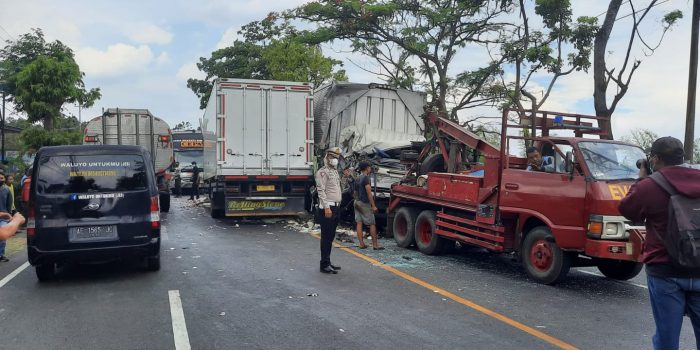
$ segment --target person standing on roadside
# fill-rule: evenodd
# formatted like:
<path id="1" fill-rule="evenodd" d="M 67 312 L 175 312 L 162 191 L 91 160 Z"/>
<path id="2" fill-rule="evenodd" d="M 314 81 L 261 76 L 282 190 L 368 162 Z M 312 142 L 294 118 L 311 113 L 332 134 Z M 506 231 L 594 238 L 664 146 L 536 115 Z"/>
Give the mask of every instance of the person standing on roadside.
<path id="1" fill-rule="evenodd" d="M 354 206 L 356 226 L 356 230 L 359 243 L 359 248 L 362 249 L 368 248 L 364 242 L 363 231 L 363 225 L 368 225 L 372 241 L 373 250 L 380 250 L 385 249 L 378 245 L 376 223 L 374 214 L 378 212 L 373 196 L 371 185 L 370 176 L 372 169 L 371 165 L 367 162 L 359 162 L 358 170 L 361 174 L 356 182 Z"/>
<path id="2" fill-rule="evenodd" d="M 4 225 L 12 218 L 11 214 L 12 206 L 13 208 L 12 197 L 9 187 L 5 183 L 5 176 L 4 172 L 0 172 L 0 226 Z M 6 262 L 10 260 L 5 256 L 6 240 L 0 240 L 0 262 Z"/>
<path id="3" fill-rule="evenodd" d="M 190 200 L 194 200 L 196 195 L 197 200 L 198 198 L 199 200 L 199 180 L 200 172 L 196 162 L 194 161 L 192 162 L 193 170 L 191 178 L 192 184 L 190 196 Z"/>
<path id="4" fill-rule="evenodd" d="M 697 347 L 700 348 L 700 276 L 700 270 L 681 268 L 673 262 L 664 243 L 668 230 L 669 208 L 670 195 L 654 179 L 650 178 L 645 166 L 640 166 L 639 178 L 619 204 L 620 213 L 633 222 L 645 222 L 646 234 L 642 250 L 642 260 L 646 267 L 649 295 L 656 327 L 656 332 L 652 340 L 654 349 L 678 349 L 684 312 L 689 316 L 695 333 Z M 672 137 L 662 137 L 653 142 L 648 160 L 649 168 L 654 172 L 658 172 L 676 192 L 688 198 L 700 198 L 700 170 L 683 163 L 684 159 L 684 150 L 681 141 Z"/>
<path id="5" fill-rule="evenodd" d="M 16 211 L 15 199 L 14 180 L 15 179 L 14 175 L 10 174 L 11 175 L 7 175 L 7 179 L 6 184 L 10 192 L 11 196 L 11 204 L 12 202 L 10 214 L 11 212 L 13 215 Z"/>
<path id="6" fill-rule="evenodd" d="M 324 159 L 324 166 L 318 170 L 315 177 L 319 202 L 319 209 L 322 213 L 319 217 L 321 228 L 320 251 L 321 249 L 320 272 L 331 274 L 337 274 L 341 267 L 331 264 L 330 256 L 332 248 L 333 239 L 334 240 L 339 219 L 339 215 L 340 203 L 342 199 L 342 191 L 340 181 L 340 177 L 337 170 L 341 151 L 337 146 L 326 151 Z"/>

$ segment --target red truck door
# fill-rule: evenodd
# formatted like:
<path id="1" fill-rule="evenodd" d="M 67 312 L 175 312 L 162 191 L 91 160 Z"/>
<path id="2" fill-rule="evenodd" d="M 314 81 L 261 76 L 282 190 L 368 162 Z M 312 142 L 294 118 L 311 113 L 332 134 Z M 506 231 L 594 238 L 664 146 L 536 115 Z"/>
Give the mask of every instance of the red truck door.
<path id="1" fill-rule="evenodd" d="M 500 192 L 500 208 L 503 213 L 525 214 L 521 217 L 535 216 L 549 222 L 551 230 L 559 246 L 564 249 L 583 249 L 585 242 L 585 212 L 586 184 L 584 176 L 577 173 L 573 177 L 569 174 L 562 172 L 551 173 L 528 171 L 520 169 L 504 169 L 502 176 Z M 562 171 L 561 167 L 557 167 L 556 171 Z"/>

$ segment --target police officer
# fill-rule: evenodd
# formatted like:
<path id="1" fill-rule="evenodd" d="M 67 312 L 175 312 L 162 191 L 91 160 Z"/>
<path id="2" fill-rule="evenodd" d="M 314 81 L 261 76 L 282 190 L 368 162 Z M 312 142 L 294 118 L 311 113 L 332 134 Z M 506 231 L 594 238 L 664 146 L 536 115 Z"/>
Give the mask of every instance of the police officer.
<path id="1" fill-rule="evenodd" d="M 333 241 L 335 237 L 337 224 L 338 224 L 340 203 L 342 199 L 342 192 L 340 182 L 340 177 L 337 170 L 338 162 L 341 155 L 341 150 L 337 146 L 326 151 L 324 159 L 324 166 L 320 168 L 316 174 L 316 183 L 319 201 L 321 233 L 321 240 L 320 244 L 321 252 L 320 270 L 322 273 L 337 274 L 340 267 L 331 264 L 330 257 Z"/>

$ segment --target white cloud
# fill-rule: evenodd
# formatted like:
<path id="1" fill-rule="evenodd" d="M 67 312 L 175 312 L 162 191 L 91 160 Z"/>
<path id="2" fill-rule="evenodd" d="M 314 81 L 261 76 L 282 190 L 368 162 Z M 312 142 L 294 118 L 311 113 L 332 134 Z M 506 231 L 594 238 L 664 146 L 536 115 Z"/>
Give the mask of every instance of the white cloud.
<path id="1" fill-rule="evenodd" d="M 156 59 L 157 66 L 158 65 L 163 65 L 171 62 L 170 57 L 167 52 L 162 52 Z"/>
<path id="2" fill-rule="evenodd" d="M 127 31 L 129 34 L 130 39 L 139 44 L 155 44 L 164 45 L 169 44 L 172 40 L 174 35 L 171 33 L 153 24 L 144 24 L 133 25 L 129 25 Z"/>
<path id="3" fill-rule="evenodd" d="M 89 76 L 97 77 L 102 76 L 114 76 L 141 71 L 154 61 L 154 56 L 151 50 L 147 45 L 133 46 L 121 43 L 111 45 L 104 51 L 93 48 L 87 48 L 81 49 L 76 52 L 76 60 L 84 72 Z"/>
<path id="4" fill-rule="evenodd" d="M 240 28 L 236 27 L 229 27 L 224 33 L 219 41 L 216 46 L 216 50 L 221 49 L 232 45 L 235 40 L 239 38 L 239 36 L 237 33 Z"/>
<path id="5" fill-rule="evenodd" d="M 181 66 L 176 75 L 176 77 L 182 80 L 186 80 L 190 78 L 201 79 L 205 79 L 205 74 L 198 69 L 195 63 L 188 63 Z"/>

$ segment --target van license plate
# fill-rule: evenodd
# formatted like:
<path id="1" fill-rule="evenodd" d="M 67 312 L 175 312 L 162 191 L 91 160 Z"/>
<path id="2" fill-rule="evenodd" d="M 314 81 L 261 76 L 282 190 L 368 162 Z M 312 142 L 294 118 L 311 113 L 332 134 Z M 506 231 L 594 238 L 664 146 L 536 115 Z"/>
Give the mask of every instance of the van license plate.
<path id="1" fill-rule="evenodd" d="M 275 186 L 273 185 L 257 185 L 256 189 L 257 189 L 258 192 L 267 191 L 275 191 Z"/>
<path id="2" fill-rule="evenodd" d="M 69 242 L 74 243 L 92 242 L 113 241 L 118 240 L 117 228 L 116 225 L 109 225 L 107 226 L 89 226 L 73 227 L 69 228 Z"/>

